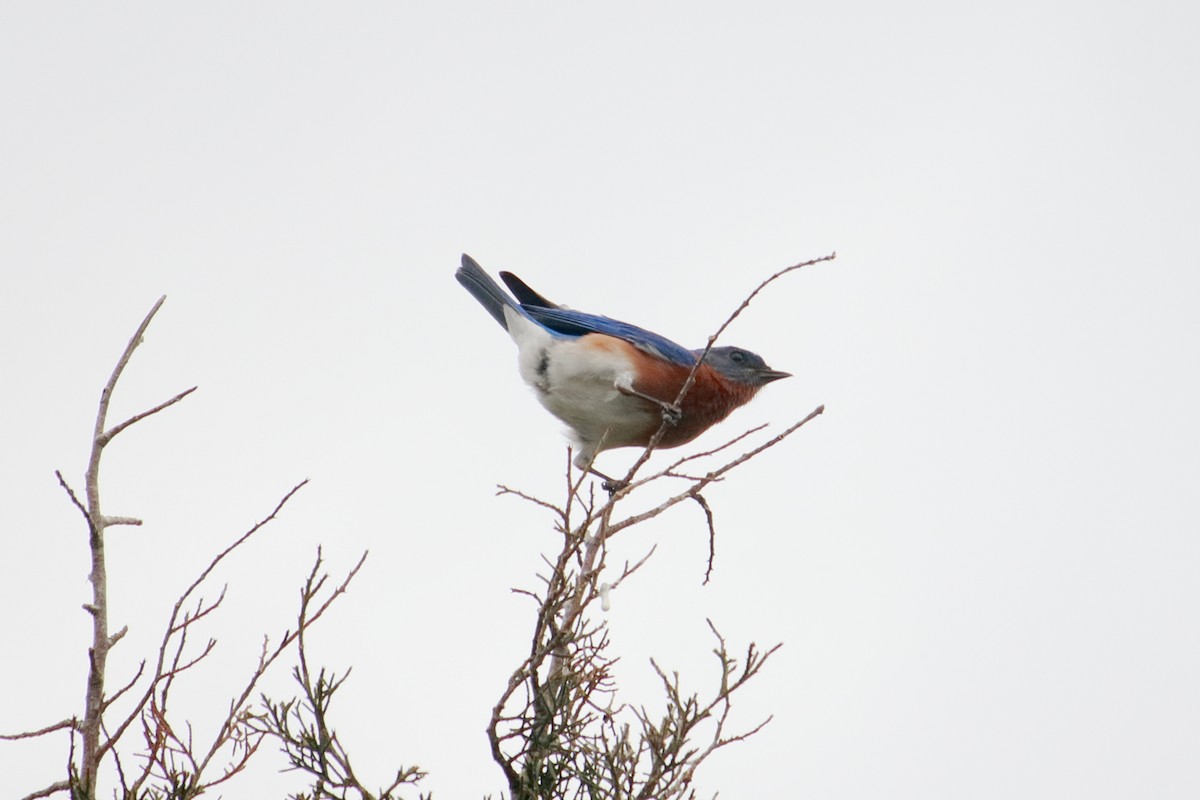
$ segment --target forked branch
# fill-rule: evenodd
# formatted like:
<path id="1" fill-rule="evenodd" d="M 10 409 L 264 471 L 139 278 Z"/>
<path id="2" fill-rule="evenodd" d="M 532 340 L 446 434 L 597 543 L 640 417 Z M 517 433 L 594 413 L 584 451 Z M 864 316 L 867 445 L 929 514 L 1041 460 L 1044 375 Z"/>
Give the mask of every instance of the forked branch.
<path id="1" fill-rule="evenodd" d="M 110 430 L 106 430 L 110 403 L 117 384 L 137 347 L 142 343 L 146 330 L 165 300 L 164 295 L 150 309 L 127 344 L 101 393 L 93 433 L 91 450 L 85 477 L 86 510 L 58 472 L 59 480 L 75 505 L 83 511 L 88 522 L 91 557 L 90 579 L 93 590 L 93 600 L 86 608 L 93 620 L 93 639 L 89 654 L 89 665 L 85 695 L 85 708 L 80 730 L 82 745 L 81 760 L 73 789 L 79 796 L 94 797 L 98 767 L 105 751 L 101 743 L 102 720 L 106 704 L 104 689 L 107 655 L 121 635 L 110 637 L 108 631 L 107 580 L 104 533 L 108 526 L 124 524 L 140 524 L 139 520 L 129 517 L 107 517 L 102 513 L 99 478 L 103 450 L 116 434 L 133 424 L 172 405 L 194 391 L 194 387 L 178 394 L 173 398 L 129 419 Z"/>

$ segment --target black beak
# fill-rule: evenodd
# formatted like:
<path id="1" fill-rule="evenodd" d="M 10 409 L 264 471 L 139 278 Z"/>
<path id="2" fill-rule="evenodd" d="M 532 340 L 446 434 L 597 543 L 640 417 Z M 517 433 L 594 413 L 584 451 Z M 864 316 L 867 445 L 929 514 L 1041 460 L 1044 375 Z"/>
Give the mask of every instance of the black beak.
<path id="1" fill-rule="evenodd" d="M 761 386 L 774 381 L 792 376 L 791 373 L 769 369 L 765 369 L 757 371 L 756 376 Z"/>

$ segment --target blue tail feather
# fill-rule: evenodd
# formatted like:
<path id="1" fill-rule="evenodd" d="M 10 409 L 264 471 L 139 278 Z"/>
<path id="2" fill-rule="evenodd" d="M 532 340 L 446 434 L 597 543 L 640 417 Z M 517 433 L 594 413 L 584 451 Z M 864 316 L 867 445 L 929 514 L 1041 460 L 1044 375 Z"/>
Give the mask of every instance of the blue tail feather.
<path id="1" fill-rule="evenodd" d="M 480 266 L 474 259 L 464 253 L 462 257 L 462 266 L 455 272 L 455 277 L 506 331 L 508 327 L 503 310 L 505 307 L 518 308 L 512 299 Z"/>

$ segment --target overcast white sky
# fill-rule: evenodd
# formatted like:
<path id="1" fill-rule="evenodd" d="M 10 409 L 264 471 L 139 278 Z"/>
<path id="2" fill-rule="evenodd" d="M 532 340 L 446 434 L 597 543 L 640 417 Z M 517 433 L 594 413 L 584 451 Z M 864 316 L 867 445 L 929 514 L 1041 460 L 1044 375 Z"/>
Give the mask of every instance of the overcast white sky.
<path id="1" fill-rule="evenodd" d="M 827 414 L 708 495 L 720 525 L 715 579 L 701 588 L 707 543 L 699 509 L 684 506 L 630 537 L 618 558 L 660 545 L 646 572 L 616 595 L 609 623 L 629 701 L 652 701 L 651 655 L 697 689 L 714 680 L 706 616 L 736 645 L 785 643 L 742 700 L 739 723 L 776 719 L 756 740 L 724 751 L 698 776 L 702 789 L 729 797 L 912 798 L 1191 798 L 1200 795 L 1200 540 L 1197 522 L 1200 215 L 1199 14 L 1192 3 L 1007 2 L 1001 3 L 437 3 L 6 4 L 0 14 L 0 323 L 3 387 L 0 730 L 40 727 L 81 708 L 88 636 L 85 529 L 53 479 L 58 467 L 80 488 L 98 392 L 138 321 L 162 293 L 169 297 L 119 389 L 113 415 L 130 415 L 196 383 L 185 403 L 123 435 L 110 449 L 103 480 L 108 512 L 143 517 L 146 525 L 109 534 L 113 627 L 131 627 L 109 662 L 117 686 L 158 638 L 170 604 L 203 563 L 306 476 L 313 482 L 229 570 L 227 608 L 210 630 L 221 645 L 190 699 L 202 727 L 256 654 L 260 634 L 284 629 L 318 542 L 336 571 L 372 551 L 360 579 L 312 641 L 318 661 L 355 671 L 335 712 L 338 731 L 377 783 L 401 760 L 431 770 L 423 787 L 449 799 L 501 791 L 483 732 L 488 713 L 527 642 L 531 609 L 508 589 L 528 586 L 553 538 L 547 514 L 492 493 L 497 482 L 560 498 L 565 440 L 517 377 L 512 343 L 451 277 L 463 250 L 490 270 L 511 269 L 555 300 L 645 326 L 697 347 L 761 278 L 780 267 L 836 250 L 840 257 L 775 284 L 726 335 L 797 377 L 773 385 L 720 429 L 726 435 L 765 421 L 780 429 L 825 402 Z M 65 737 L 0 747 L 1 793 L 19 796 L 61 777 Z M 270 756 L 226 798 L 281 796 L 296 785 Z M 600 467 L 620 472 L 634 452 L 604 454 Z"/>

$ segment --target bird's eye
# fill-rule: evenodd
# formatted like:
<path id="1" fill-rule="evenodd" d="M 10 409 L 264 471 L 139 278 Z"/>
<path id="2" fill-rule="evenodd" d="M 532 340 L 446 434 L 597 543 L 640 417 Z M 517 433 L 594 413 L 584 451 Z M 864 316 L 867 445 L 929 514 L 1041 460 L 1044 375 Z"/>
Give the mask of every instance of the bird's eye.
<path id="1" fill-rule="evenodd" d="M 736 363 L 742 363 L 745 359 L 745 354 L 740 351 L 735 350 L 730 353 L 730 360 Z"/>

